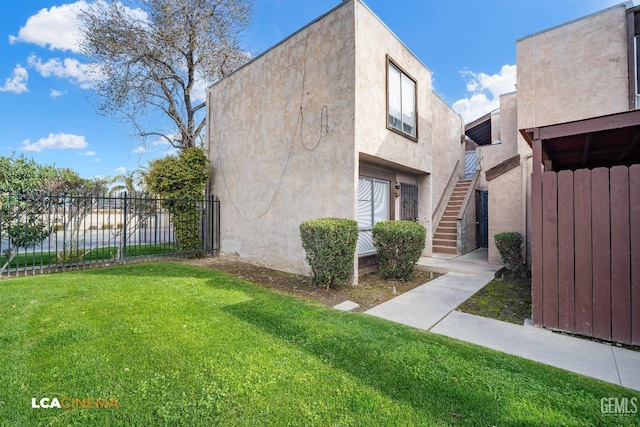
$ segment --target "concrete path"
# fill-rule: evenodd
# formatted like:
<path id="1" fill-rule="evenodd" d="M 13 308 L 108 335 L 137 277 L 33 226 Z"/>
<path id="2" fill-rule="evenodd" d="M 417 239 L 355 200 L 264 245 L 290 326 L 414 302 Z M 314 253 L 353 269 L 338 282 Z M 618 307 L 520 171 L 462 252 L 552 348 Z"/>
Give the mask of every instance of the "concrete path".
<path id="1" fill-rule="evenodd" d="M 417 269 L 439 273 L 456 272 L 489 276 L 493 278 L 496 272 L 502 269 L 503 265 L 489 265 L 487 262 L 488 250 L 485 248 L 481 248 L 461 256 L 444 254 L 435 254 L 431 257 L 421 257 L 416 266 Z"/>
<path id="2" fill-rule="evenodd" d="M 431 332 L 469 342 L 587 376 L 640 391 L 640 352 L 555 333 L 545 329 L 531 326 L 522 326 L 460 312 L 454 311 L 429 331 Z"/>
<path id="3" fill-rule="evenodd" d="M 364 313 L 425 330 L 429 330 L 452 311 L 491 281 L 492 277 L 460 273 L 448 273 L 371 309 Z"/>
<path id="4" fill-rule="evenodd" d="M 640 352 L 551 332 L 541 328 L 530 326 L 522 326 L 455 311 L 459 305 L 492 280 L 494 274 L 501 267 L 489 266 L 486 262 L 486 255 L 480 250 L 462 257 L 442 258 L 422 258 L 419 263 L 424 268 L 435 266 L 436 270 L 446 274 L 365 312 L 371 315 L 493 349 L 636 390 L 640 391 Z"/>

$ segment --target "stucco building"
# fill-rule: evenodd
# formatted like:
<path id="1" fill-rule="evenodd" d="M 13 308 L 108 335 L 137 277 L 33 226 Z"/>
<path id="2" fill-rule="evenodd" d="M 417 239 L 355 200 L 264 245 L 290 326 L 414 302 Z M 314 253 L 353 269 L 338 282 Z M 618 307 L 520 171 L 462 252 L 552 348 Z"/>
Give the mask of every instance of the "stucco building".
<path id="1" fill-rule="evenodd" d="M 370 231 L 377 221 L 392 219 L 415 219 L 428 228 L 425 254 L 432 251 L 434 211 L 445 191 L 449 177 L 463 171 L 463 120 L 433 92 L 430 72 L 361 0 L 346 1 L 262 54 L 208 90 L 208 142 L 214 173 L 211 191 L 221 199 L 221 251 L 289 272 L 309 272 L 299 235 L 299 224 L 305 220 L 322 217 L 355 218 L 359 223 L 358 264 L 366 265 L 374 252 Z"/>
<path id="2" fill-rule="evenodd" d="M 625 3 L 565 24 L 524 37 L 516 42 L 517 70 L 517 92 L 503 95 L 500 100 L 500 110 L 477 121 L 466 131 L 501 143 L 497 145 L 484 145 L 479 148 L 482 166 L 489 195 L 489 235 L 504 231 L 520 231 L 526 238 L 525 252 L 532 268 L 532 313 L 534 323 L 548 327 L 625 343 L 640 344 L 640 135 L 639 72 L 640 8 Z M 490 241 L 489 260 L 496 261 L 499 255 Z"/>

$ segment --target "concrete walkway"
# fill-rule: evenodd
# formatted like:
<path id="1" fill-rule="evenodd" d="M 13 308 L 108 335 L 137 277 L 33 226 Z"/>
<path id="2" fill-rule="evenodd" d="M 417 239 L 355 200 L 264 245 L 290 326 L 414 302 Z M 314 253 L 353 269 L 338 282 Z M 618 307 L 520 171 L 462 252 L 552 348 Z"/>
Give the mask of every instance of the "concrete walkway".
<path id="1" fill-rule="evenodd" d="M 419 261 L 420 268 L 428 269 L 433 266 L 444 275 L 367 311 L 371 315 L 486 347 L 636 390 L 640 391 L 640 352 L 551 332 L 541 328 L 530 326 L 522 326 L 455 311 L 459 305 L 492 280 L 494 274 L 501 267 L 489 266 L 486 262 L 486 252 L 479 250 L 461 257 L 441 258 L 424 258 Z"/>

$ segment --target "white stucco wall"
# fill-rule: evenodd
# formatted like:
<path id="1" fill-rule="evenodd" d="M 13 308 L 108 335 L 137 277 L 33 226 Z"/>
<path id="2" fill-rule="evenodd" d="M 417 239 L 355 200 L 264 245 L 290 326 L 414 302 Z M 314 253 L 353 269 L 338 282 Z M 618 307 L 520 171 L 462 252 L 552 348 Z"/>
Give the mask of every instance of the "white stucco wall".
<path id="1" fill-rule="evenodd" d="M 555 28 L 529 36 L 517 41 L 516 50 L 518 73 L 518 129 L 561 123 L 625 111 L 629 109 L 626 16 L 626 5 L 620 5 Z"/>
<path id="2" fill-rule="evenodd" d="M 355 49 L 353 3 L 348 3 L 287 39 L 226 79 L 208 89 L 210 157 L 214 168 L 212 191 L 221 199 L 221 252 L 236 254 L 250 261 L 287 271 L 305 273 L 309 272 L 299 234 L 299 225 L 304 220 L 327 216 L 354 217 L 355 205 L 356 157 L 354 147 L 354 53 Z"/>

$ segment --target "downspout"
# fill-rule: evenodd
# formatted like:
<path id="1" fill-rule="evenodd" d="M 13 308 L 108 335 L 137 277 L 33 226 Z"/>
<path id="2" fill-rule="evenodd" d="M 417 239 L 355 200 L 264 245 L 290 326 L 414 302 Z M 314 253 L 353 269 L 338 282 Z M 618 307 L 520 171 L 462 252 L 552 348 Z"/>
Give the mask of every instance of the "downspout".
<path id="1" fill-rule="evenodd" d="M 522 213 L 521 213 L 523 224 L 523 258 L 526 265 L 528 258 L 528 247 L 527 243 L 528 235 L 527 219 L 528 221 L 527 198 L 527 188 L 528 178 L 530 174 L 528 167 L 528 159 L 532 158 L 533 154 L 534 153 L 530 153 L 525 156 L 521 157 L 521 162 L 520 162 L 522 173 L 521 190 L 522 198 L 521 205 Z"/>

